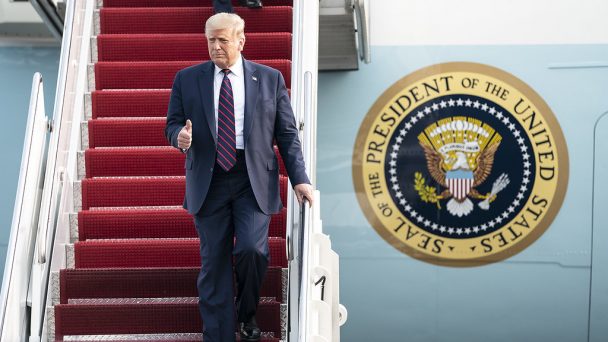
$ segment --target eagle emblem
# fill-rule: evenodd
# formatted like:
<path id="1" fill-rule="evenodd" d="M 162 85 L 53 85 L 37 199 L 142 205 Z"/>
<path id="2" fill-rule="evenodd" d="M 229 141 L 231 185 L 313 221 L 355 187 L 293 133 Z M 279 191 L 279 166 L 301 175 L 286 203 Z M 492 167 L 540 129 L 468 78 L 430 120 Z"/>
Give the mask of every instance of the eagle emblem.
<path id="1" fill-rule="evenodd" d="M 437 194 L 437 188 L 428 185 L 420 172 L 416 172 L 414 186 L 423 201 L 436 204 L 438 209 L 442 209 L 439 201 L 448 200 L 446 207 L 449 213 L 455 216 L 462 217 L 471 213 L 474 208 L 471 198 L 481 200 L 478 204 L 481 209 L 488 210 L 491 202 L 495 200 L 498 193 L 508 185 L 509 181 L 508 175 L 504 173 L 499 176 L 494 183 L 491 191 L 485 195 L 480 193 L 475 189 L 484 183 L 492 171 L 495 155 L 500 145 L 502 139 L 501 135 L 490 126 L 477 119 L 468 117 L 452 117 L 440 120 L 428 126 L 418 136 L 419 143 L 424 152 L 428 171 L 433 179 L 441 186 L 445 188 L 441 193 Z"/>

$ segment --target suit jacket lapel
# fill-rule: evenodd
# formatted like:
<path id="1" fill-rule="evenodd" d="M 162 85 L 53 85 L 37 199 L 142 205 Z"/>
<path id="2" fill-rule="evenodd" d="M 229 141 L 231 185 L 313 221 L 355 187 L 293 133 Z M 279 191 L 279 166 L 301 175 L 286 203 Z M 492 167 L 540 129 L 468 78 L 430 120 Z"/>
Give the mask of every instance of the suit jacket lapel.
<path id="1" fill-rule="evenodd" d="M 198 79 L 199 92 L 203 106 L 203 110 L 212 136 L 217 145 L 217 135 L 215 114 L 214 107 L 214 64 L 211 62 L 207 62 L 202 68 L 201 74 Z"/>
<path id="2" fill-rule="evenodd" d="M 243 58 L 244 79 L 245 91 L 245 102 L 244 125 L 243 133 L 244 145 L 246 146 L 255 115 L 255 111 L 257 103 L 260 78 L 259 77 L 257 68 L 250 62 Z"/>

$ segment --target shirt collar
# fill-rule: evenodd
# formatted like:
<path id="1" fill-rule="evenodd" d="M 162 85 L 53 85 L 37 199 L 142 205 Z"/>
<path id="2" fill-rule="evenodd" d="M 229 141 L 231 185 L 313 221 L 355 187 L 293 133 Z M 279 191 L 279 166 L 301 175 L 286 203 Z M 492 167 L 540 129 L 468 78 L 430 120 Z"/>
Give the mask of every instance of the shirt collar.
<path id="1" fill-rule="evenodd" d="M 238 77 L 240 77 L 244 74 L 243 67 L 243 63 L 242 56 L 239 56 L 237 60 L 233 66 L 229 68 L 232 74 L 233 74 Z M 218 66 L 214 64 L 215 75 L 217 76 L 218 74 L 222 72 L 223 69 L 219 68 Z"/>

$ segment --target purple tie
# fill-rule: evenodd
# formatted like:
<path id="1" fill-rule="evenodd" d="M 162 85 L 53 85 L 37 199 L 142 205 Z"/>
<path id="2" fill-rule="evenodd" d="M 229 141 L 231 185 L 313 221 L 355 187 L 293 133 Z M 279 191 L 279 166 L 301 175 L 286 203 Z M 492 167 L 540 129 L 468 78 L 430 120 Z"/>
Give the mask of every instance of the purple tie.
<path id="1" fill-rule="evenodd" d="M 228 77 L 230 70 L 228 69 L 223 69 L 224 76 L 222 82 L 219 95 L 218 108 L 218 128 L 217 153 L 216 160 L 223 170 L 228 171 L 233 167 L 236 162 L 236 143 L 235 124 L 234 105 L 233 94 L 230 81 Z"/>

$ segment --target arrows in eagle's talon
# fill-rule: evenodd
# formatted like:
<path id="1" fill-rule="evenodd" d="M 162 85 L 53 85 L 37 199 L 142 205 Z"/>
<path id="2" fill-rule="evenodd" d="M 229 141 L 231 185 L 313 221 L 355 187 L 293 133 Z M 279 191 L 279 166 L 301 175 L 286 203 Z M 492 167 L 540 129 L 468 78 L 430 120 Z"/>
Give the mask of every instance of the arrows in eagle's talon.
<path id="1" fill-rule="evenodd" d="M 501 191 L 508 185 L 510 181 L 507 174 L 503 173 L 496 180 L 493 185 L 491 192 L 486 195 L 484 200 L 478 203 L 479 207 L 484 210 L 488 210 L 491 202 L 492 202 L 497 198 L 497 194 Z"/>

